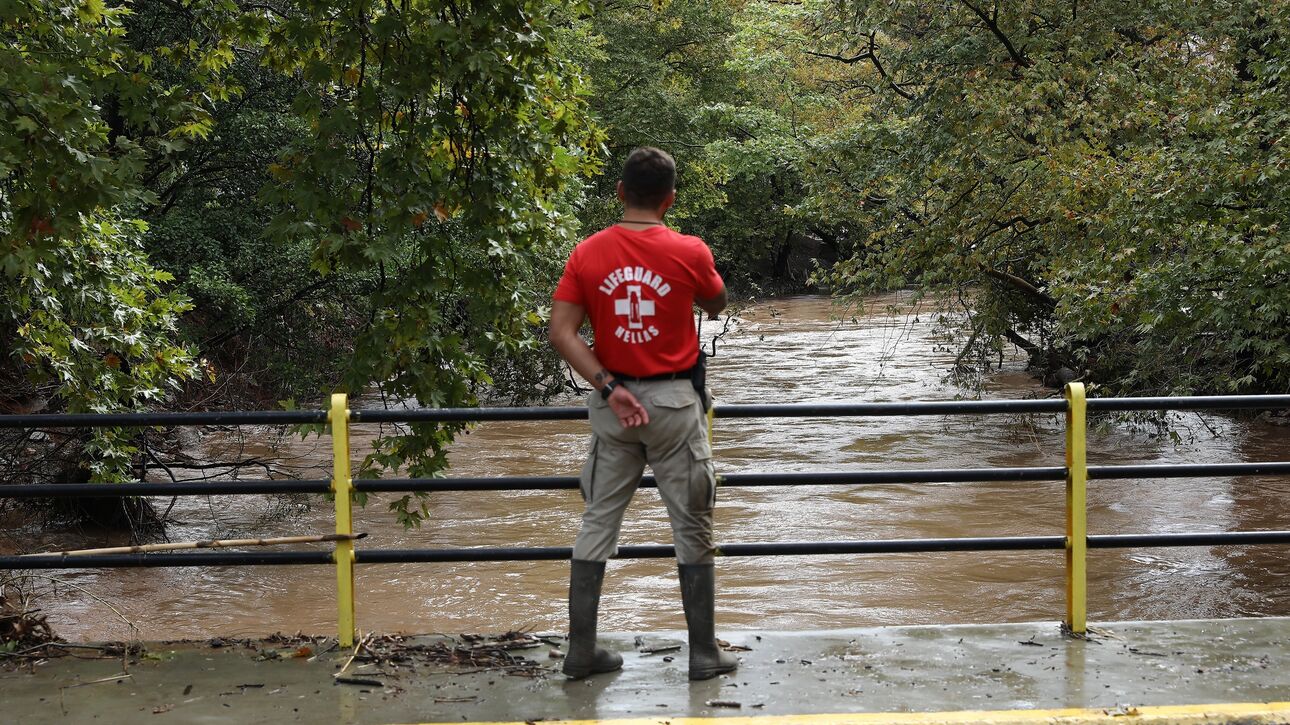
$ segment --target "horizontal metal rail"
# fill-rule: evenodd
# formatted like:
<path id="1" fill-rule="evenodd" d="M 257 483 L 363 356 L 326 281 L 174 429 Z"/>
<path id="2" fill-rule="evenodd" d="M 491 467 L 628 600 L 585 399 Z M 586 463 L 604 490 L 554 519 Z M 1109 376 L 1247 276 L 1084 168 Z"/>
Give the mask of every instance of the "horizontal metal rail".
<path id="1" fill-rule="evenodd" d="M 313 565 L 330 565 L 334 563 L 333 551 L 276 551 L 254 552 L 208 551 L 183 554 L 176 553 L 124 554 L 93 554 L 66 556 L 56 554 L 25 556 L 0 556 L 0 570 L 45 569 L 188 567 L 209 566 Z"/>
<path id="2" fill-rule="evenodd" d="M 281 480 L 245 480 L 176 482 L 80 483 L 0 485 L 0 498 L 99 498 L 133 496 L 182 496 L 268 494 L 307 494 L 330 493 L 331 481 L 324 479 Z"/>
<path id="3" fill-rule="evenodd" d="M 862 471 L 758 473 L 732 473 L 719 476 L 723 487 L 769 487 L 937 483 L 1061 481 L 1067 474 L 1066 467 L 1018 467 L 1010 468 L 925 469 Z M 0 498 L 26 498 L 235 495 L 248 494 L 325 494 L 331 491 L 330 481 L 323 479 L 287 480 L 252 480 L 231 481 L 126 483 L 24 484 L 0 486 Z M 515 476 L 494 477 L 355 479 L 353 489 L 363 492 L 438 492 L 461 491 L 570 490 L 579 488 L 577 476 Z M 1251 476 L 1260 475 L 1290 475 L 1290 462 L 1258 462 L 1254 463 L 1101 466 L 1088 466 L 1089 478 L 1105 480 Z M 653 475 L 642 476 L 641 488 L 657 488 L 657 482 Z"/>
<path id="4" fill-rule="evenodd" d="M 1290 543 L 1290 531 L 1242 531 L 1240 532 L 1195 532 L 1191 533 L 1092 535 L 1087 537 L 1089 548 L 1104 549 L 1144 547 L 1171 547 L 1235 545 L 1274 544 Z"/>
<path id="5" fill-rule="evenodd" d="M 0 415 L 0 428 L 75 428 L 222 425 L 289 425 L 327 422 L 327 412 L 323 410 L 300 410 L 296 411 L 262 411 L 146 413 Z"/>
<path id="6" fill-rule="evenodd" d="M 714 406 L 715 418 L 793 418 L 816 417 L 895 416 L 1018 413 L 1062 413 L 1068 405 L 1064 399 L 1040 400 L 929 401 L 925 402 L 833 403 L 770 404 L 766 405 L 732 404 Z M 408 410 L 353 410 L 351 423 L 385 423 L 552 420 L 585 419 L 587 415 L 586 407 L 453 408 Z"/>
<path id="7" fill-rule="evenodd" d="M 1017 537 L 973 537 L 822 542 L 780 542 L 729 544 L 717 547 L 720 556 L 731 557 L 1006 551 L 1065 550 L 1065 536 L 1021 536 Z M 332 551 L 291 551 L 287 552 L 216 552 L 135 554 L 0 556 L 0 569 L 18 569 L 227 566 L 256 565 L 321 565 L 333 563 Z M 355 564 L 479 562 L 566 560 L 572 557 L 572 547 L 482 547 L 430 549 L 362 549 L 354 552 Z M 1275 544 L 1290 544 L 1290 530 L 1235 532 L 1196 532 L 1165 534 L 1088 535 L 1088 548 L 1097 549 Z M 615 559 L 672 558 L 676 553 L 672 545 L 629 545 L 620 547 Z"/>
<path id="8" fill-rule="evenodd" d="M 1008 413 L 1063 413 L 1069 408 L 1066 399 L 986 400 L 850 403 L 732 404 L 715 406 L 715 418 L 792 418 L 815 417 L 968 415 Z M 278 411 L 0 415 L 0 428 L 64 428 L 255 424 L 272 425 L 318 424 L 327 422 L 327 412 L 322 410 Z M 352 409 L 350 423 L 385 423 L 574 420 L 587 418 L 586 407 L 539 407 L 451 408 L 407 410 Z M 1087 399 L 1089 411 L 1265 409 L 1290 408 L 1290 395 L 1248 395 L 1244 396 L 1208 396 Z"/>
<path id="9" fill-rule="evenodd" d="M 351 411 L 350 424 L 379 423 L 473 422 L 504 421 L 585 420 L 588 416 L 587 407 L 494 407 L 472 408 L 434 408 L 410 410 L 388 409 L 356 409 Z"/>
<path id="10" fill-rule="evenodd" d="M 1225 477 L 1265 475 L 1290 475 L 1290 462 L 1255 462 L 1251 463 L 1219 464 L 1170 464 L 1150 465 L 1088 466 L 1089 479 L 1139 479 Z"/>
<path id="11" fill-rule="evenodd" d="M 975 415 L 1010 413 L 1065 413 L 1069 404 L 1064 398 L 1029 400 L 997 400 L 768 404 L 727 404 L 714 406 L 714 417 L 719 418 L 783 418 Z M 389 423 L 562 420 L 586 419 L 586 407 L 568 407 L 452 408 L 409 410 L 352 410 L 351 423 Z M 1088 399 L 1088 409 L 1102 411 L 1261 409 L 1290 408 L 1290 395 L 1250 395 L 1246 396 L 1201 396 L 1166 398 L 1120 398 Z"/>
<path id="12" fill-rule="evenodd" d="M 863 554 L 1021 550 L 1062 550 L 1066 539 L 1061 536 L 1036 536 L 1032 537 L 988 537 L 822 542 L 764 543 L 732 544 L 717 546 L 718 555 L 728 557 Z M 414 549 L 361 549 L 356 552 L 356 562 L 368 564 L 529 561 L 540 560 L 569 560 L 572 555 L 572 547 L 481 547 L 477 548 Z M 670 558 L 676 554 L 673 545 L 626 545 L 618 547 L 617 559 Z"/>
<path id="13" fill-rule="evenodd" d="M 1016 413 L 1065 413 L 1068 403 L 1063 399 L 1043 399 L 1039 400 L 993 400 L 890 402 L 866 403 L 738 404 L 715 406 L 715 417 L 720 418 L 753 418 L 850 417 L 863 416 L 867 417 L 952 415 L 974 415 Z"/>
<path id="14" fill-rule="evenodd" d="M 722 487 L 782 487 L 806 485 L 853 485 L 902 483 L 1064 480 L 1064 467 L 1029 467 L 1024 468 L 966 469 L 942 469 L 832 472 L 744 473 L 720 474 L 719 481 Z M 366 492 L 414 492 L 534 490 L 561 490 L 579 488 L 579 479 L 575 476 L 547 476 L 541 477 L 420 478 L 416 479 L 355 479 L 354 490 Z M 644 475 L 639 485 L 643 488 L 657 488 L 657 481 L 654 475 Z"/>
<path id="15" fill-rule="evenodd" d="M 1132 411 L 1155 410 L 1248 410 L 1290 408 L 1290 395 L 1235 395 L 1229 396 L 1134 397 L 1116 398 L 1088 398 L 1086 403 L 1088 411 Z"/>

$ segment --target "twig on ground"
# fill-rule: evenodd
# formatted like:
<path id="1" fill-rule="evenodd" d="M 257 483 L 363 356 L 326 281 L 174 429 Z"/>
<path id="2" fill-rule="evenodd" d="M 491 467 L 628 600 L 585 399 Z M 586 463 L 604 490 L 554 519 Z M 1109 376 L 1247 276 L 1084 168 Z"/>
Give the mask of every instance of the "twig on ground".
<path id="1" fill-rule="evenodd" d="M 59 689 L 69 689 L 91 685 L 118 681 L 132 677 L 131 673 L 124 673 L 95 680 L 66 686 Z"/>
<path id="2" fill-rule="evenodd" d="M 361 651 L 365 650 L 367 644 L 373 637 L 375 633 L 370 633 L 359 640 L 350 656 L 339 671 L 332 676 L 339 679 L 346 671 Z"/>

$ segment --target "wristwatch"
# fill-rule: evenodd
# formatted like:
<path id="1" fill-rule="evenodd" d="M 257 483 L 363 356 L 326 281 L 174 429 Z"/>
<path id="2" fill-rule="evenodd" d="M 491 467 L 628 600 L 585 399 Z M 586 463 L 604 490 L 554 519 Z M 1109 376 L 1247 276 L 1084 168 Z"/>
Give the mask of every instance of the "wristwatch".
<path id="1" fill-rule="evenodd" d="M 608 400 L 614 390 L 619 386 L 619 381 L 612 379 L 607 381 L 600 390 L 601 395 L 603 399 Z"/>

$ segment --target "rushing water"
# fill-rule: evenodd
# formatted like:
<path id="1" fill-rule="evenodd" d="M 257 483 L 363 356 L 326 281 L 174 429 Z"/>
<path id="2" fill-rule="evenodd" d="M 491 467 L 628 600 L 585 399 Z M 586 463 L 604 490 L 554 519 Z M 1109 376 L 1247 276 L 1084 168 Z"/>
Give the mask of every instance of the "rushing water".
<path id="1" fill-rule="evenodd" d="M 865 625 L 1056 620 L 1065 612 L 1062 552 L 973 553 L 744 558 L 719 561 L 719 623 L 725 628 L 807 629 Z M 821 298 L 780 299 L 748 309 L 722 342 L 708 377 L 720 403 L 951 399 L 965 392 L 943 381 L 955 354 L 938 343 L 936 313 L 886 295 L 869 299 L 864 313 L 844 316 Z M 718 542 L 767 542 L 1062 534 L 1064 527 L 1064 484 L 1047 482 L 722 489 L 716 520 Z M 77 588 L 62 587 L 49 607 L 55 628 L 71 639 L 120 638 L 131 634 L 106 601 L 148 639 L 266 634 L 275 630 L 329 632 L 334 628 L 334 575 L 326 566 L 65 571 L 58 575 Z M 1052 416 L 718 420 L 715 447 L 719 472 L 846 470 L 1062 465 L 1062 420 Z M 1089 616 L 1092 621 L 1290 614 L 1290 561 L 1279 547 L 1195 547 L 1094 551 L 1089 554 Z M 567 564 L 560 562 L 369 565 L 357 571 L 359 625 L 364 630 L 443 632 L 563 629 Z M 1089 526 L 1092 533 L 1290 529 L 1286 505 L 1290 481 L 1271 477 L 1098 481 L 1089 484 Z M 385 548 L 571 545 L 582 505 L 573 490 L 435 494 L 425 527 L 404 531 L 386 509 L 391 496 L 376 497 L 355 515 L 355 530 L 370 533 L 360 545 Z M 1290 460 L 1290 428 L 1265 422 L 1189 414 L 1174 417 L 1177 440 L 1128 424 L 1096 421 L 1089 442 L 1089 464 L 1161 463 Z M 494 423 L 479 427 L 452 448 L 452 476 L 576 474 L 587 444 L 585 422 Z M 321 499 L 294 501 L 251 496 L 177 500 L 173 540 L 324 533 L 332 529 L 331 506 Z M 673 564 L 665 559 L 611 562 L 602 607 L 602 629 L 624 631 L 684 627 Z M 239 453 L 271 458 L 307 477 L 325 477 L 330 455 L 328 439 L 281 438 L 271 430 L 209 432 L 192 453 L 217 461 Z M 621 543 L 666 543 L 671 540 L 663 506 L 653 490 L 641 490 L 629 511 Z M 1014 363 L 985 382 L 983 398 L 1050 396 Z M 105 543 L 61 536 L 44 539 L 44 548 Z M 355 428 L 356 459 L 374 431 Z"/>

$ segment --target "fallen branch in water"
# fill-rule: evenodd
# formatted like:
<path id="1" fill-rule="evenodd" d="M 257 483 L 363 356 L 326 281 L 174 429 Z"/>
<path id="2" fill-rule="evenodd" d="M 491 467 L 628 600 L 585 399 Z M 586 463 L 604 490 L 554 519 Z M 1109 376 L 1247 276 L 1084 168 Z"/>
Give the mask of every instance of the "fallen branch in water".
<path id="1" fill-rule="evenodd" d="M 61 578 L 49 575 L 39 574 L 23 574 L 12 577 L 16 580 L 41 580 L 48 581 L 56 587 L 61 586 L 73 589 L 102 604 L 112 611 L 128 627 L 131 632 L 137 632 L 137 627 L 116 608 L 111 603 L 82 586 Z"/>
<path id="2" fill-rule="evenodd" d="M 47 556 L 74 556 L 108 554 L 144 553 L 192 549 L 280 545 L 287 544 L 350 541 L 366 538 L 366 532 L 356 534 L 334 534 L 251 539 L 206 540 L 202 541 L 179 542 L 52 552 L 23 554 L 24 557 Z"/>

